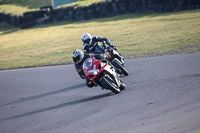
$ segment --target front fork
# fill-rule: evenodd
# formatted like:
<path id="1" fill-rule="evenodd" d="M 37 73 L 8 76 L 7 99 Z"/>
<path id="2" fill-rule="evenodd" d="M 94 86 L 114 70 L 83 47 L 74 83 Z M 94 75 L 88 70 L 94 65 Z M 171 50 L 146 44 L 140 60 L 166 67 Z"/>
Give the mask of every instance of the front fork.
<path id="1" fill-rule="evenodd" d="M 105 66 L 107 67 L 111 67 L 109 68 L 104 69 L 108 72 L 105 72 L 112 78 L 118 87 L 120 87 L 121 83 L 119 76 L 116 72 L 114 67 L 109 65 L 110 66 Z M 110 62 L 110 64 L 111 64 L 111 63 Z"/>
<path id="2" fill-rule="evenodd" d="M 124 57 L 119 54 L 118 51 L 114 50 L 113 51 L 114 57 L 116 58 L 121 62 L 122 66 L 125 66 L 124 61 Z"/>

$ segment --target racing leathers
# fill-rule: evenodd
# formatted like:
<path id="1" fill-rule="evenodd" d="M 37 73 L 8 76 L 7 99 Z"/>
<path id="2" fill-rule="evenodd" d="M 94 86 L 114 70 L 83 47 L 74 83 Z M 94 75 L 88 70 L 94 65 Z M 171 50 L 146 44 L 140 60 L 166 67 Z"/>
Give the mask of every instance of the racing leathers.
<path id="1" fill-rule="evenodd" d="M 105 42 L 111 47 L 115 49 L 117 48 L 106 38 L 103 38 L 95 36 L 93 36 L 91 42 L 89 43 L 83 43 L 83 49 L 84 53 L 104 53 L 104 49 L 105 49 L 103 45 L 97 43 L 99 42 L 103 42 L 101 43 Z"/>
<path id="2" fill-rule="evenodd" d="M 106 43 L 107 44 L 115 50 L 118 51 L 116 47 L 111 43 L 109 39 L 105 38 L 97 37 L 98 36 L 93 36 L 91 42 L 89 43 L 83 43 L 83 49 L 84 53 L 91 53 L 100 54 L 104 53 L 106 48 L 104 44 Z M 119 57 L 117 54 L 116 57 L 122 62 L 124 62 L 123 59 L 119 53 Z M 98 43 L 98 42 L 102 42 L 103 44 L 103 45 Z"/>

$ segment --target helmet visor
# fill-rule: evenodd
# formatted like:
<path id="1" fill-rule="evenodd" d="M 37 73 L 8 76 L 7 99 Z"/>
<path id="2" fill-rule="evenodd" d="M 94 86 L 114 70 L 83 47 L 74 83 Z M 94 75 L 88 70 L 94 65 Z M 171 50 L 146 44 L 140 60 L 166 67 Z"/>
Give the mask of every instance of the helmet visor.
<path id="1" fill-rule="evenodd" d="M 88 45 L 91 39 L 89 37 L 88 39 L 83 41 L 84 43 L 88 43 Z"/>
<path id="2" fill-rule="evenodd" d="M 73 60 L 75 63 L 76 64 L 80 62 L 80 56 L 75 56 L 77 57 L 73 57 Z"/>

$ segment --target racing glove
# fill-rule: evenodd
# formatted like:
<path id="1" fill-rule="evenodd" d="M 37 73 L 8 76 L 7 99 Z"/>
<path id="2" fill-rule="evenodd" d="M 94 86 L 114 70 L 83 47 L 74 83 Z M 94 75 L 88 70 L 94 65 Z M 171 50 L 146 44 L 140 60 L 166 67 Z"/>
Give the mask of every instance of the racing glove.
<path id="1" fill-rule="evenodd" d="M 114 46 L 112 48 L 117 51 L 119 50 L 115 47 L 117 46 L 112 45 Z"/>

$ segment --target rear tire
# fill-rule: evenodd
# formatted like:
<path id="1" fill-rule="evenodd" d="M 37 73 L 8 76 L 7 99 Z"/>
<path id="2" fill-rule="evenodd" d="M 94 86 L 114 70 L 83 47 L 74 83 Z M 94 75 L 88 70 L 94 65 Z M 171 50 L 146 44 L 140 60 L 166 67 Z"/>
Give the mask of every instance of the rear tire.
<path id="1" fill-rule="evenodd" d="M 100 82 L 102 86 L 106 89 L 108 89 L 115 93 L 116 94 L 120 93 L 120 89 L 114 84 L 112 80 L 109 79 L 109 76 L 108 78 L 104 77 L 103 76 Z"/>
<path id="2" fill-rule="evenodd" d="M 125 76 L 128 76 L 129 74 L 129 73 L 126 69 L 126 68 L 122 66 L 122 65 L 119 61 L 118 59 L 114 59 L 114 61 L 112 61 L 113 66 L 120 69 Z"/>

